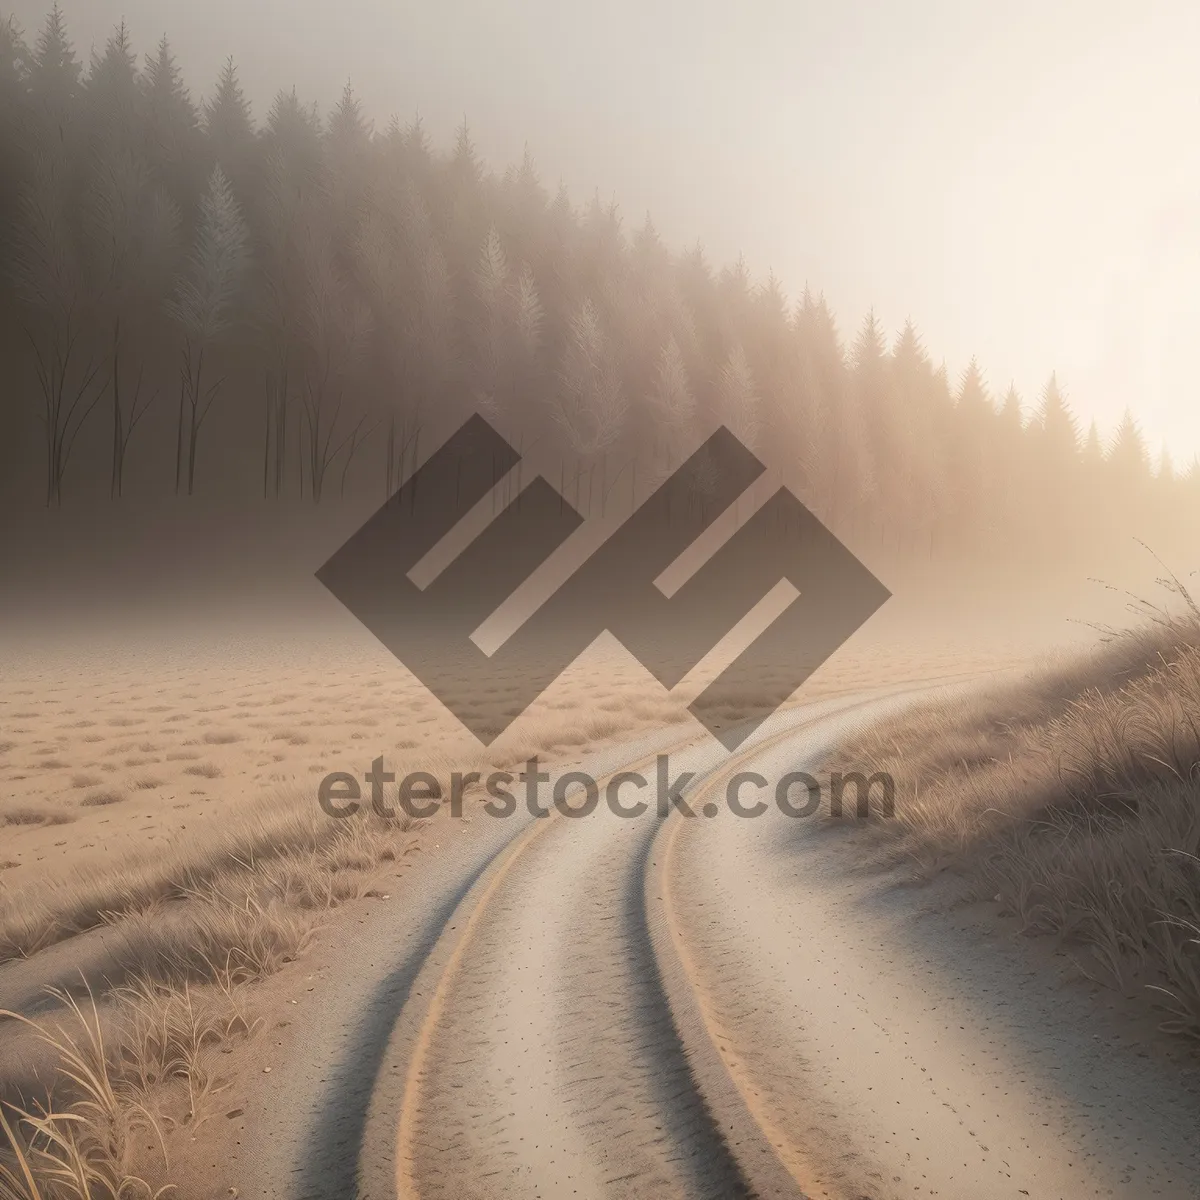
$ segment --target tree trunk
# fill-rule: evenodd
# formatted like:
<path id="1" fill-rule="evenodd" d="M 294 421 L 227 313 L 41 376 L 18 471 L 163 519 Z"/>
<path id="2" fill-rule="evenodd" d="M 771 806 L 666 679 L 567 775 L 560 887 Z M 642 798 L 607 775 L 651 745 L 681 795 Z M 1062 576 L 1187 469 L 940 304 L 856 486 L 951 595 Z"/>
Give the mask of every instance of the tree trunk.
<path id="1" fill-rule="evenodd" d="M 184 408 L 186 389 L 186 377 L 181 373 L 177 430 L 175 491 L 178 496 L 181 487 L 183 446 Z"/>
<path id="2" fill-rule="evenodd" d="M 114 499 L 120 496 L 122 491 L 123 453 L 125 443 L 120 393 L 119 324 L 119 319 L 114 328 L 112 363 L 113 420 L 113 442 L 112 475 L 109 495 Z"/>

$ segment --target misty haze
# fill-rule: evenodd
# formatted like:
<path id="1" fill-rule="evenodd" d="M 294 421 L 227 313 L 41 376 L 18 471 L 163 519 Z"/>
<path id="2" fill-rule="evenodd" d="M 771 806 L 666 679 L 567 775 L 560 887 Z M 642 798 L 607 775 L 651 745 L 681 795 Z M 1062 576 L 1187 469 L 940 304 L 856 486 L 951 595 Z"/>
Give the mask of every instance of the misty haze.
<path id="1" fill-rule="evenodd" d="M 1200 435 L 1193 356 L 1200 235 L 1195 73 L 1200 17 L 1187 5 L 982 4 L 572 7 L 272 3 L 9 0 L 0 28 L 0 1199 L 698 1197 L 1199 1197 L 1200 1183 Z"/>

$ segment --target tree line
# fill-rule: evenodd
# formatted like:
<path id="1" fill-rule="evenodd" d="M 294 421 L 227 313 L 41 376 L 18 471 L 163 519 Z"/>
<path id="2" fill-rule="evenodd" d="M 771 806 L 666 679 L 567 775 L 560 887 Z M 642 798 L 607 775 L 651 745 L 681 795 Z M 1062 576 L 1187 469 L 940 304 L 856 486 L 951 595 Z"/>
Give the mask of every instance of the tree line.
<path id="1" fill-rule="evenodd" d="M 421 433 L 461 409 L 483 411 L 515 445 L 549 440 L 572 468 L 561 484 L 583 509 L 618 494 L 636 502 L 703 430 L 722 422 L 765 459 L 786 464 L 796 492 L 833 527 L 910 555 L 1050 555 L 1124 531 L 1145 536 L 1200 509 L 1200 466 L 1177 472 L 1166 455 L 1155 465 L 1129 413 L 1110 438 L 1080 427 L 1053 375 L 1029 411 L 1015 391 L 993 397 L 975 361 L 955 380 L 929 356 L 913 323 L 891 337 L 871 313 L 846 341 L 822 296 L 807 291 L 793 304 L 775 277 L 756 283 L 742 262 L 714 268 L 700 246 L 678 253 L 663 243 L 649 218 L 632 231 L 598 194 L 582 206 L 542 185 L 531 154 L 499 174 L 480 161 L 465 123 L 446 153 L 433 148 L 419 120 L 375 129 L 349 85 L 329 114 L 282 90 L 259 124 L 229 61 L 204 102 L 194 101 L 166 39 L 140 61 L 123 22 L 85 67 L 56 5 L 30 44 L 11 20 L 0 25 L 0 343 L 7 361 L 5 429 L 39 463 L 46 504 L 63 504 L 75 478 L 101 471 L 115 500 L 137 470 L 156 488 L 187 494 L 217 489 L 318 502 L 351 489 L 390 494 L 421 454 Z"/>

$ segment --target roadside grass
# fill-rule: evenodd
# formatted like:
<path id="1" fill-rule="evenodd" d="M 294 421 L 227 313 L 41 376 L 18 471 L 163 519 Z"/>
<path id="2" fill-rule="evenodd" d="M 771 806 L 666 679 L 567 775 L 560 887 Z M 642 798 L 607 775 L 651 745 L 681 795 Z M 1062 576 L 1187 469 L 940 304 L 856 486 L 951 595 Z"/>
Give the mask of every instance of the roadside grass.
<path id="1" fill-rule="evenodd" d="M 250 1010 L 250 986 L 301 955 L 332 908 L 369 891 L 384 864 L 396 862 L 418 845 L 408 818 L 350 818 L 337 822 L 280 804 L 279 810 L 200 852 L 181 851 L 166 861 L 130 862 L 124 870 L 65 885 L 34 913 L 12 904 L 4 912 L 5 956 L 28 952 L 103 924 L 121 931 L 97 978 L 85 981 L 85 1001 L 65 989 L 48 989 L 54 1010 L 40 1018 L 2 1011 L 0 1019 L 17 1020 L 39 1040 L 49 1062 L 49 1083 L 0 1100 L 6 1119 L 7 1153 L 0 1149 L 0 1198 L 148 1197 L 160 1194 L 169 1170 L 162 1129 L 172 1087 L 186 1094 L 183 1122 L 197 1124 L 204 1118 L 207 1100 L 221 1089 L 207 1052 L 237 1036 L 250 1036 L 258 1025 Z"/>
<path id="2" fill-rule="evenodd" d="M 874 823 L 872 844 L 884 863 L 914 863 L 920 878 L 951 870 L 964 876 L 972 898 L 995 901 L 1032 933 L 1050 933 L 1091 952 L 1096 981 L 1135 993 L 1158 1010 L 1163 1030 L 1200 1040 L 1200 608 L 1178 580 L 1160 580 L 1183 604 L 1175 615 L 1139 602 L 1134 608 L 1146 621 L 1135 630 L 1110 634 L 1110 641 L 1092 653 L 963 700 L 930 703 L 880 725 L 839 750 L 832 768 L 887 771 L 896 780 L 895 817 Z"/>

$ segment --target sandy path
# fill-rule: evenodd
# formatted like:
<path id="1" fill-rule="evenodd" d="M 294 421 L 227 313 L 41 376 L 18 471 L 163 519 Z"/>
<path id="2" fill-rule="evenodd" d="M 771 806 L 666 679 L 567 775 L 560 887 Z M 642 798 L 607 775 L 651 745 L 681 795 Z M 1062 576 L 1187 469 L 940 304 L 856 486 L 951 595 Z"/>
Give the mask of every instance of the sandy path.
<path id="1" fill-rule="evenodd" d="M 1072 989 L 1056 989 L 1010 941 L 987 945 L 963 922 L 928 910 L 927 897 L 854 870 L 853 830 L 823 834 L 812 822 L 790 820 L 771 810 L 760 819 L 673 822 L 656 847 L 659 870 L 669 875 L 673 922 L 694 969 L 689 986 L 707 999 L 728 1041 L 723 1048 L 807 1171 L 812 1196 L 1000 1198 L 1168 1197 L 1193 1200 L 1200 1195 L 1200 1083 L 1157 1068 Z M 764 753 L 754 767 L 769 778 L 804 766 L 839 727 L 836 719 L 824 725 L 821 737 Z"/>
<path id="2" fill-rule="evenodd" d="M 386 1056 L 362 1158 L 366 1193 L 429 1197 L 732 1197 L 762 1190 L 756 1170 L 747 1170 L 728 1129 L 717 1125 L 676 1029 L 657 966 L 644 896 L 648 857 L 662 823 L 652 802 L 643 816 L 621 820 L 602 806 L 584 820 L 554 818 L 525 833 L 467 895 L 417 979 Z M 862 703 L 851 697 L 778 714 L 753 739 L 770 742 L 835 710 Z M 725 753 L 708 741 L 671 753 L 670 777 L 693 771 L 697 779 L 726 765 Z"/>
<path id="3" fill-rule="evenodd" d="M 421 974 L 453 928 L 454 914 L 466 894 L 483 879 L 507 846 L 530 828 L 531 820 L 521 812 L 506 821 L 477 816 L 469 826 L 459 826 L 454 843 L 437 847 L 408 883 L 421 904 L 381 904 L 359 925 L 346 931 L 342 944 L 323 961 L 319 991 L 307 1000 L 310 1022 L 301 1053 L 289 1055 L 248 1099 L 246 1107 L 265 1114 L 256 1122 L 251 1153 L 242 1153 L 241 1196 L 286 1200 L 339 1200 L 355 1194 L 373 1200 L 396 1195 L 390 1141 L 394 1141 L 396 1081 L 388 1045 L 406 1011 L 419 1006 Z M 631 759 L 676 743 L 679 733 L 658 732 L 591 755 L 576 765 L 600 775 Z"/>
<path id="4" fill-rule="evenodd" d="M 827 1196 L 847 1200 L 911 1197 L 1188 1197 L 1200 1197 L 1200 1095 L 1108 1035 L 1084 996 L 1056 988 L 1009 944 L 985 945 L 952 917 L 924 914 L 927 899 L 853 870 L 853 830 L 835 834 L 770 811 L 758 820 L 737 820 L 724 811 L 724 779 L 731 765 L 770 777 L 806 767 L 855 724 L 913 696 L 892 700 L 849 697 L 775 715 L 735 764 L 707 743 L 671 750 L 671 773 L 697 771 L 696 806 L 716 787 L 720 813 L 713 819 L 616 819 L 601 806 L 586 820 L 477 819 L 472 833 L 430 870 L 421 918 L 381 909 L 333 965 L 310 1055 L 289 1061 L 271 1086 L 280 1103 L 246 1196 L 405 1198 Z M 585 764 L 596 777 L 675 744 L 665 733 L 609 750 Z"/>

